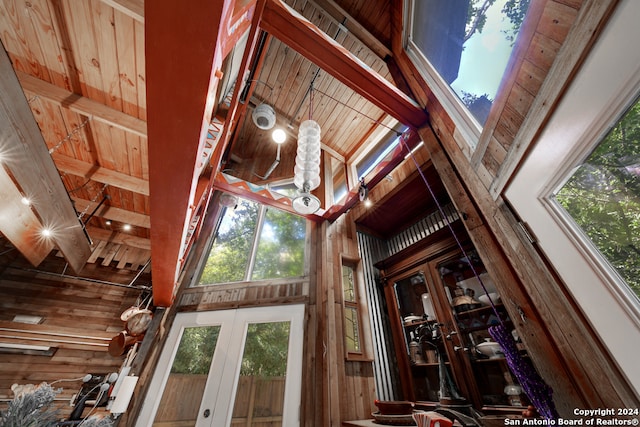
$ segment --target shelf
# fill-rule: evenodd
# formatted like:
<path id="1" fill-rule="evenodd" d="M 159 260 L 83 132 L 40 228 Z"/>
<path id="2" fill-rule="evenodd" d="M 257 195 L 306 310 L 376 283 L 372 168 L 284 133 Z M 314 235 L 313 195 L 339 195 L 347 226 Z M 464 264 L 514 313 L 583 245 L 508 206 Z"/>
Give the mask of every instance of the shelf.
<path id="1" fill-rule="evenodd" d="M 403 325 L 406 329 L 406 327 L 414 327 L 419 325 L 428 324 L 434 324 L 438 323 L 437 320 L 415 320 L 417 321 L 412 321 L 408 323 L 407 322 L 403 322 Z"/>
<path id="2" fill-rule="evenodd" d="M 461 332 L 469 333 L 483 330 L 487 330 L 489 327 L 498 325 L 500 323 L 494 323 L 490 324 L 481 326 L 465 327 L 459 324 L 458 325 L 459 328 Z"/>
<path id="3" fill-rule="evenodd" d="M 525 406 L 520 406 L 498 405 L 482 405 L 481 411 L 488 414 L 497 414 L 501 413 L 508 414 L 519 414 L 528 408 Z"/>
<path id="4" fill-rule="evenodd" d="M 417 363 L 419 364 L 412 363 L 411 366 L 418 367 L 437 367 L 439 366 L 439 362 L 434 362 L 432 363 Z M 445 365 L 449 365 L 449 362 L 445 362 Z"/>
<path id="5" fill-rule="evenodd" d="M 476 362 L 484 363 L 489 362 L 506 362 L 506 358 L 504 357 L 497 357 L 495 358 L 472 358 L 471 361 Z"/>
<path id="6" fill-rule="evenodd" d="M 458 316 L 464 316 L 478 314 L 482 314 L 486 312 L 491 312 L 493 315 L 493 307 L 489 305 L 484 306 L 476 308 L 464 311 L 458 312 L 454 309 L 454 313 Z M 500 312 L 502 310 L 499 310 L 505 306 L 501 303 L 499 303 L 494 305 Z"/>

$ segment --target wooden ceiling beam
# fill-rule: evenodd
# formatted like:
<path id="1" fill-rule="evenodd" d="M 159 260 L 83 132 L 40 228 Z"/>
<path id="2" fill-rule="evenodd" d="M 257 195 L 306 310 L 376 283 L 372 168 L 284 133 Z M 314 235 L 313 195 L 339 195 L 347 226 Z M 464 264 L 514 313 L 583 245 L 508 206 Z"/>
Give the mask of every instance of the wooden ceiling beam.
<path id="1" fill-rule="evenodd" d="M 203 149 L 216 98 L 216 91 L 221 75 L 225 44 L 229 38 L 235 36 L 232 18 L 235 1 L 191 0 L 185 3 L 173 0 L 145 1 L 145 38 L 148 118 L 150 206 L 153 225 L 151 229 L 153 290 L 154 305 L 167 306 L 172 304 L 183 262 L 180 253 L 185 242 L 193 212 L 199 172 L 197 167 L 198 155 Z"/>
<path id="2" fill-rule="evenodd" d="M 246 82 L 242 81 L 249 75 L 250 64 L 256 54 L 258 48 L 261 32 L 259 27 L 259 23 L 261 19 L 265 1 L 261 0 L 259 2 L 253 1 L 249 3 L 253 6 L 253 12 L 251 16 L 251 23 L 247 40 L 238 72 L 238 76 L 243 80 L 234 84 L 230 104 L 230 108 L 226 113 L 224 119 L 224 125 L 221 131 L 219 141 L 211 157 L 210 163 L 213 167 L 215 171 L 219 171 L 224 152 L 230 147 L 231 141 L 237 126 L 241 121 L 242 108 L 239 101 L 241 92 L 244 90 Z"/>
<path id="3" fill-rule="evenodd" d="M 63 172 L 88 179 L 115 187 L 130 191 L 147 196 L 149 195 L 149 184 L 147 180 L 135 177 L 112 170 L 60 154 L 54 153 L 52 156 L 58 169 Z"/>
<path id="4" fill-rule="evenodd" d="M 312 4 L 327 14 L 340 25 L 346 28 L 351 34 L 380 58 L 384 59 L 392 55 L 392 51 L 374 36 L 362 25 L 338 4 L 333 0 L 307 0 Z"/>
<path id="5" fill-rule="evenodd" d="M 261 27 L 328 73 L 402 123 L 418 129 L 427 122 L 427 114 L 418 104 L 358 59 L 354 55 L 284 3 L 274 0 L 268 0 L 266 4 L 261 22 Z"/>
<path id="6" fill-rule="evenodd" d="M 6 51 L 0 48 L 0 128 L 0 156 L 2 165 L 10 174 L 19 187 L 18 191 L 28 197 L 32 202 L 31 207 L 37 214 L 42 224 L 53 232 L 52 237 L 72 269 L 77 273 L 81 271 L 91 252 L 89 242 L 77 217 L 66 190 L 49 152 Z M 24 229 L 21 234 L 26 237 L 35 230 Z M 31 244 L 31 240 L 24 243 Z"/>
<path id="7" fill-rule="evenodd" d="M 147 125 L 145 121 L 116 110 L 98 102 L 74 93 L 20 71 L 16 73 L 25 91 L 38 96 L 60 106 L 82 115 L 92 117 L 93 120 L 99 121 L 142 137 L 147 137 Z"/>
<path id="8" fill-rule="evenodd" d="M 104 3 L 132 18 L 139 22 L 144 23 L 144 0 L 100 0 Z"/>
<path id="9" fill-rule="evenodd" d="M 140 249 L 147 250 L 151 250 L 151 244 L 149 239 L 120 232 L 107 230 L 95 227 L 87 227 L 87 231 L 91 237 L 95 240 L 105 241 L 111 243 L 120 244 Z"/>
<path id="10" fill-rule="evenodd" d="M 111 206 L 105 203 L 93 214 L 95 216 L 135 226 L 150 229 L 150 216 Z M 91 212 L 98 207 L 99 203 L 75 197 L 72 198 L 77 210 L 80 212 L 86 211 Z"/>

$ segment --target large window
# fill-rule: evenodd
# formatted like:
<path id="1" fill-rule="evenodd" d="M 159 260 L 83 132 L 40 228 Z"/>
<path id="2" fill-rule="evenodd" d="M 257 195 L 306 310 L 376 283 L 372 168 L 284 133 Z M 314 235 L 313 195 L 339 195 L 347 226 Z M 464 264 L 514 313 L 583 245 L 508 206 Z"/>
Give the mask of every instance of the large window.
<path id="1" fill-rule="evenodd" d="M 528 153 L 506 190 L 506 197 L 535 237 L 537 246 L 541 249 L 633 387 L 640 390 L 640 366 L 634 353 L 629 351 L 629 343 L 640 341 L 640 300 L 637 294 L 638 244 L 638 107 L 635 103 L 640 93 L 640 50 L 632 48 L 633 40 L 640 40 L 640 28 L 635 19 L 640 13 L 640 3 L 634 0 L 623 0 L 619 4 L 588 56 L 555 109 L 553 115 Z"/>
<path id="2" fill-rule="evenodd" d="M 235 208 L 226 208 L 219 223 L 214 240 L 199 281 L 199 285 L 300 276 L 304 275 L 306 222 L 304 218 L 250 201 L 241 198 Z"/>
<path id="3" fill-rule="evenodd" d="M 406 0 L 408 15 L 405 19 L 409 30 L 406 35 L 408 52 L 427 80 L 441 98 L 446 97 L 451 102 L 443 102 L 450 115 L 459 117 L 465 108 L 471 114 L 473 120 L 467 120 L 466 125 L 475 134 L 487 118 L 513 48 L 514 42 L 531 0 Z"/>
<path id="4" fill-rule="evenodd" d="M 556 199 L 620 276 L 636 296 L 640 297 L 640 101 L 636 101 L 625 115 L 598 145 L 585 161 L 574 171 L 569 179 L 555 195 Z"/>

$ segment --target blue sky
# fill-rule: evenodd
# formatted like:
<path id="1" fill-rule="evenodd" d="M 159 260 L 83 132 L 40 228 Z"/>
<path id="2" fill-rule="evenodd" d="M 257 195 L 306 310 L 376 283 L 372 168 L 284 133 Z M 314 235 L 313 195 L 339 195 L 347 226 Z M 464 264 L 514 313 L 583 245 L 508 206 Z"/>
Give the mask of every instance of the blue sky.
<path id="1" fill-rule="evenodd" d="M 475 33 L 464 45 L 458 77 L 451 86 L 459 95 L 461 90 L 478 95 L 488 93 L 491 99 L 494 98 L 509 57 L 512 47 L 502 30 L 510 27 L 510 21 L 502 16 L 501 11 L 506 0 L 498 0 L 487 11 L 487 20 L 482 33 Z"/>

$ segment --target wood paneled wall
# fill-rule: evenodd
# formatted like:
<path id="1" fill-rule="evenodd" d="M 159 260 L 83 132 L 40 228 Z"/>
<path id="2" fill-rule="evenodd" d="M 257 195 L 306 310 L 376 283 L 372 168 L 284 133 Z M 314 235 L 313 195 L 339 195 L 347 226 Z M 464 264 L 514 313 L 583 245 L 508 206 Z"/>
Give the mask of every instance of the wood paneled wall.
<path id="1" fill-rule="evenodd" d="M 11 259 L 3 258 L 4 264 L 0 276 L 0 342 L 6 343 L 48 346 L 57 349 L 52 356 L 9 354 L 0 353 L 0 409 L 13 397 L 11 390 L 12 384 L 36 384 L 64 379 L 78 379 L 89 373 L 106 374 L 119 371 L 125 357 L 112 357 L 108 352 L 108 346 L 112 338 L 125 328 L 120 316 L 123 311 L 134 304 L 140 293 L 137 289 L 127 286 L 135 276 L 136 271 L 111 269 L 102 267 L 101 280 L 84 280 L 66 275 L 60 276 L 65 270 L 65 261 L 51 254 L 36 270 L 20 256 Z M 63 416 L 70 414 L 69 402 L 72 395 L 78 392 L 82 384 L 81 380 L 56 383 L 54 388 L 63 388 L 57 399 Z M 44 320 L 39 324 L 31 325 L 13 321 L 15 315 L 41 316 Z M 148 276 L 141 279 L 148 281 Z"/>
<path id="2" fill-rule="evenodd" d="M 518 327 L 531 355 L 544 378 L 554 390 L 555 401 L 561 416 L 570 417 L 575 407 L 617 407 L 637 403 L 637 398 L 576 305 L 547 265 L 544 259 L 519 228 L 517 219 L 500 195 L 504 185 L 549 116 L 574 72 L 581 63 L 617 1 L 577 0 L 571 1 L 537 0 L 532 3 L 513 57 L 476 151 L 472 157 L 462 151 L 459 130 L 438 99 L 430 90 L 401 47 L 402 36 L 397 28 L 393 35 L 395 56 L 416 97 L 430 113 L 430 126 L 419 131 L 437 170 L 458 210 L 468 215 L 464 222 L 470 236 L 496 281 L 514 319 L 523 318 Z"/>
<path id="3" fill-rule="evenodd" d="M 288 279 L 267 280 L 258 282 L 248 282 L 197 287 L 187 289 L 180 295 L 178 303 L 178 311 L 202 311 L 273 305 L 283 305 L 297 303 L 304 303 L 308 300 L 309 290 L 308 278 L 294 278 Z"/>
<path id="4" fill-rule="evenodd" d="M 312 291 L 309 304 L 309 323 L 306 331 L 306 340 L 304 365 L 308 367 L 303 378 L 303 383 L 313 385 L 313 390 L 306 391 L 303 397 L 303 426 L 339 426 L 343 420 L 367 419 L 374 410 L 375 384 L 373 376 L 370 322 L 367 314 L 366 301 L 362 301 L 364 315 L 362 322 L 365 351 L 368 360 L 356 361 L 347 360 L 344 345 L 342 281 L 342 259 L 359 260 L 356 226 L 353 220 L 346 215 L 332 223 L 324 222 L 313 226 L 313 252 L 310 278 Z M 362 269 L 358 268 L 356 273 L 362 275 Z"/>

